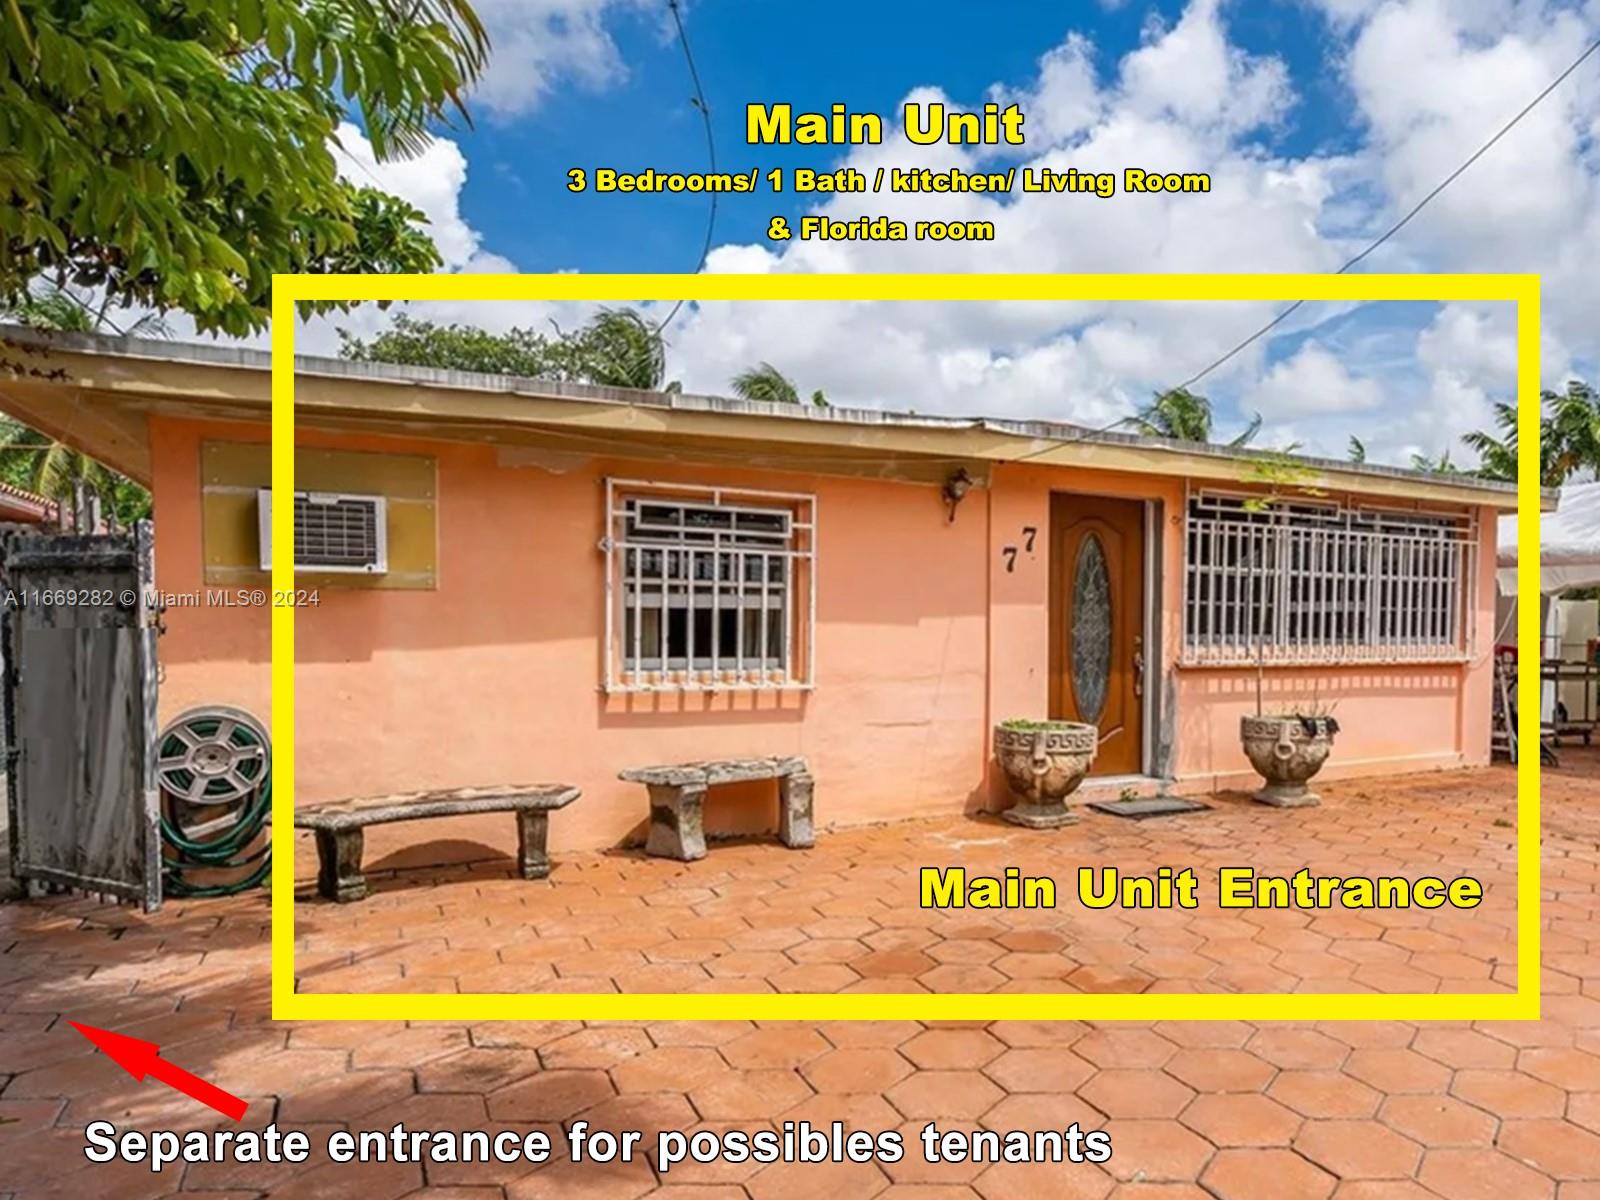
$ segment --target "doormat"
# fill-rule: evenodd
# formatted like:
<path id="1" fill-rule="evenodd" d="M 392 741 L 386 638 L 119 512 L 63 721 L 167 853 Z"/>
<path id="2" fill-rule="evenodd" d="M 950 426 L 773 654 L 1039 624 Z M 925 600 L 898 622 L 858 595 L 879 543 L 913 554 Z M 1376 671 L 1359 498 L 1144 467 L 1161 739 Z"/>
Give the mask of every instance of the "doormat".
<path id="1" fill-rule="evenodd" d="M 1153 796 L 1091 802 L 1088 807 L 1096 811 L 1114 816 L 1137 820 L 1211 809 L 1209 805 L 1192 799 L 1159 795 Z"/>

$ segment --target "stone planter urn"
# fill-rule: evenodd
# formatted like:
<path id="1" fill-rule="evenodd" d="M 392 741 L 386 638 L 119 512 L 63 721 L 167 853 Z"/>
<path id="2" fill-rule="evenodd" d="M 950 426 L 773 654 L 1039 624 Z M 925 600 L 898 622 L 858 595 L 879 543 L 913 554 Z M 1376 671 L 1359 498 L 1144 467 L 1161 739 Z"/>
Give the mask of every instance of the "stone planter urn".
<path id="1" fill-rule="evenodd" d="M 1041 722 L 1005 722 L 994 726 L 993 741 L 995 756 L 1018 803 L 1002 814 L 1007 821 L 1030 828 L 1056 828 L 1078 820 L 1064 802 L 1084 780 L 1098 749 L 1098 732 L 1096 726 L 1062 721 Z"/>
<path id="2" fill-rule="evenodd" d="M 1306 786 L 1322 767 L 1331 751 L 1338 724 L 1331 716 L 1245 716 L 1241 722 L 1241 738 L 1244 751 L 1255 769 L 1265 779 L 1265 786 L 1252 795 L 1258 802 L 1280 807 L 1301 807 L 1319 804 L 1319 797 Z"/>

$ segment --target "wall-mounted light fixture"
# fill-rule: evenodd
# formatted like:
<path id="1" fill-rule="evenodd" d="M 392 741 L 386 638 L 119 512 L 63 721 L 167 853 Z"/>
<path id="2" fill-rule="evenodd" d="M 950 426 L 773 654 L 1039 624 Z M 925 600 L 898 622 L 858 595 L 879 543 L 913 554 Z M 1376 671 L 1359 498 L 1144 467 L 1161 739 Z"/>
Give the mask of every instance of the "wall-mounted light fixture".
<path id="1" fill-rule="evenodd" d="M 965 468 L 961 467 L 956 469 L 946 480 L 942 488 L 942 496 L 948 507 L 948 522 L 953 523 L 957 507 L 974 484 L 974 480 Z"/>

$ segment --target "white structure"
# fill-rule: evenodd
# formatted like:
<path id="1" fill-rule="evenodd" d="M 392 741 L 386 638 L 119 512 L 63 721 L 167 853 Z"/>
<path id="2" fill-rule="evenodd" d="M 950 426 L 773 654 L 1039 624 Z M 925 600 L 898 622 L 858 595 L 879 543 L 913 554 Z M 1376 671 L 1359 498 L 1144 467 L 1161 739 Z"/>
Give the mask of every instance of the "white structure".
<path id="1" fill-rule="evenodd" d="M 1540 592 L 1548 596 L 1573 588 L 1600 586 L 1600 481 L 1565 486 L 1561 489 L 1557 511 L 1540 515 Z M 1516 567 L 1518 560 L 1517 518 L 1514 514 L 1498 518 L 1498 587 L 1503 596 L 1517 595 Z"/>

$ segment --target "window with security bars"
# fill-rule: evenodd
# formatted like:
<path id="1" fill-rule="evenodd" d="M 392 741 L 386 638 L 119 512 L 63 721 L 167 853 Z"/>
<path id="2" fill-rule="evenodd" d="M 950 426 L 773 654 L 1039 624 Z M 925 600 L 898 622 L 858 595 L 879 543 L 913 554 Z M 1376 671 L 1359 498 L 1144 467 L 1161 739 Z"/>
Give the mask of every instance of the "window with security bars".
<path id="1" fill-rule="evenodd" d="M 387 572 L 386 502 L 383 496 L 337 493 L 295 492 L 294 501 L 295 570 L 378 574 Z M 271 489 L 258 490 L 258 515 L 261 570 L 270 570 L 272 560 L 271 521 Z"/>
<path id="2" fill-rule="evenodd" d="M 607 556 L 606 688 L 619 691 L 688 690 L 810 686 L 813 659 L 815 498 L 806 495 L 607 480 L 608 535 L 601 545 Z"/>
<path id="3" fill-rule="evenodd" d="M 1188 503 L 1185 553 L 1184 653 L 1187 660 L 1201 662 L 1438 660 L 1465 654 L 1476 531 L 1471 517 L 1461 514 L 1384 511 L 1305 501 L 1200 493 Z"/>

